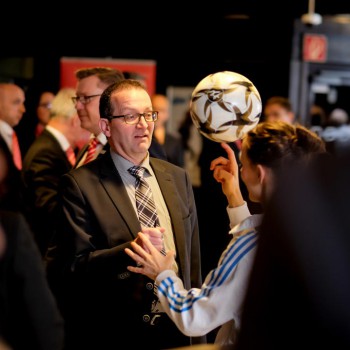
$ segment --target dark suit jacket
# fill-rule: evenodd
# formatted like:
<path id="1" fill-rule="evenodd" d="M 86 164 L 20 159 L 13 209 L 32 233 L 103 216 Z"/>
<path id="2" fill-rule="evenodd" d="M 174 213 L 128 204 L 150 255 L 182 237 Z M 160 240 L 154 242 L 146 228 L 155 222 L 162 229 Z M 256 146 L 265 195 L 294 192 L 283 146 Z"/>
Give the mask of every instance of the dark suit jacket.
<path id="1" fill-rule="evenodd" d="M 0 209 L 7 210 L 11 210 L 24 212 L 23 198 L 22 193 L 21 172 L 18 170 L 13 161 L 13 157 L 11 152 L 2 136 L 0 134 L 0 151 L 4 154 L 6 161 L 8 165 L 8 173 L 4 181 L 0 185 Z"/>
<path id="2" fill-rule="evenodd" d="M 86 346 L 99 346 L 105 350 L 122 344 L 126 346 L 146 344 L 154 349 L 162 349 L 190 344 L 190 338 L 183 336 L 164 313 L 155 324 L 149 307 L 155 299 L 153 291 L 153 282 L 144 276 L 128 272 L 126 266 L 134 264 L 124 251 L 136 237 L 141 228 L 136 214 L 120 176 L 108 152 L 86 165 L 74 170 L 62 177 L 62 188 L 64 213 L 58 238 L 62 240 L 57 246 L 65 249 L 65 255 L 74 259 L 68 263 L 71 273 L 71 286 L 62 298 L 67 302 L 67 297 L 73 297 L 71 304 L 63 306 L 69 314 L 65 313 L 68 320 L 68 328 L 72 325 L 78 325 L 84 335 L 79 336 L 80 329 L 68 330 L 68 336 L 73 335 L 77 338 L 76 345 L 87 340 Z M 154 171 L 161 189 L 171 217 L 173 228 L 180 274 L 186 288 L 201 285 L 201 275 L 199 241 L 197 215 L 191 183 L 185 171 L 181 168 L 152 157 L 150 163 Z M 63 252 L 57 249 L 58 257 L 62 257 Z M 72 291 L 77 294 L 75 300 Z M 75 309 L 72 313 L 72 304 Z"/>
<path id="3" fill-rule="evenodd" d="M 59 350 L 63 349 L 64 335 L 63 319 L 58 310 L 56 302 L 47 282 L 40 254 L 35 244 L 29 227 L 22 214 L 12 212 L 0 211 L 0 224 L 4 230 L 7 242 L 6 250 L 4 256 L 0 258 L 0 336 L 14 349 L 19 350 L 26 349 Z"/>
<path id="4" fill-rule="evenodd" d="M 41 252 L 44 255 L 56 226 L 58 202 L 58 193 L 59 183 L 62 175 L 68 172 L 72 167 L 56 138 L 49 132 L 49 131 L 45 130 L 35 140 L 26 153 L 23 163 L 22 175 L 27 213 L 27 217 L 32 229 Z"/>

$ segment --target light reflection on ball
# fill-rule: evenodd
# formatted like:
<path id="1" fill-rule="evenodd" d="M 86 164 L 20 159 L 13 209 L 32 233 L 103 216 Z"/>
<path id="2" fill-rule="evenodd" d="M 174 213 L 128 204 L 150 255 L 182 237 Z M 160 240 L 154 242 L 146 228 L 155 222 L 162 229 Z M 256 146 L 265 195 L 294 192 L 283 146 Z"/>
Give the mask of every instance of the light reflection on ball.
<path id="1" fill-rule="evenodd" d="M 223 71 L 209 75 L 199 82 L 192 93 L 190 104 L 190 112 L 192 120 L 200 133 L 209 139 L 216 142 L 232 142 L 240 139 L 259 122 L 262 110 L 262 104 L 260 94 L 252 82 L 244 76 L 235 72 Z"/>

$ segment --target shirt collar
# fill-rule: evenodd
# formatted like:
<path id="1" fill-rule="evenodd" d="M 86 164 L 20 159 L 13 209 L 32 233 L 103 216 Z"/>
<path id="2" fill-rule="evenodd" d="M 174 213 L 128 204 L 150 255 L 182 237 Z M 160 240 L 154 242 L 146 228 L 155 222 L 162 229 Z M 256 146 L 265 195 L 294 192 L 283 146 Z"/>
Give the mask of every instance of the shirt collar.
<path id="1" fill-rule="evenodd" d="M 12 136 L 13 130 L 13 128 L 6 122 L 2 120 L 0 120 L 0 128 L 4 134 L 6 134 L 8 136 Z"/>
<path id="2" fill-rule="evenodd" d="M 67 139 L 64 134 L 60 132 L 60 131 L 49 125 L 47 125 L 46 128 L 57 140 L 61 147 L 63 151 L 67 151 L 67 150 L 70 146 L 70 145 Z"/>
<path id="3" fill-rule="evenodd" d="M 124 158 L 110 149 L 111 155 L 112 158 L 118 170 L 124 172 L 128 172 L 129 167 L 135 166 L 135 164 Z M 149 152 L 146 157 L 143 161 L 139 166 L 146 168 L 149 173 L 149 174 L 153 174 L 153 172 L 149 162 Z"/>
<path id="4" fill-rule="evenodd" d="M 107 144 L 107 138 L 101 131 L 97 136 L 91 135 L 92 137 L 90 138 L 96 137 L 100 144 L 104 145 L 103 146 Z"/>

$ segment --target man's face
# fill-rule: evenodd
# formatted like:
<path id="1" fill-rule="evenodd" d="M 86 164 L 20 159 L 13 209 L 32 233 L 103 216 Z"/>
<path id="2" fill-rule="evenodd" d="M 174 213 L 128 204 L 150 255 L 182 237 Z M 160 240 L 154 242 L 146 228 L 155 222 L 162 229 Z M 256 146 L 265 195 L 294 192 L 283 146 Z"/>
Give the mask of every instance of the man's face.
<path id="1" fill-rule="evenodd" d="M 108 137 L 111 148 L 117 153 L 135 164 L 139 164 L 146 156 L 151 143 L 154 126 L 154 122 L 146 122 L 143 116 L 137 124 L 131 125 L 125 123 L 124 118 L 119 118 L 111 120 L 110 122 L 105 119 L 102 119 L 101 127 L 106 136 Z M 115 106 L 113 115 L 115 116 L 128 114 L 143 113 L 152 111 L 152 105 L 151 100 L 147 92 L 142 89 L 130 89 L 114 93 L 111 97 L 113 105 Z"/>
<path id="2" fill-rule="evenodd" d="M 0 99 L 0 118 L 7 123 L 12 127 L 18 125 L 23 115 L 26 110 L 24 105 L 25 99 L 25 95 L 23 90 L 19 87 L 13 84 L 9 84 L 2 88 Z"/>
<path id="3" fill-rule="evenodd" d="M 80 119 L 82 128 L 87 130 L 97 136 L 101 131 L 99 125 L 100 116 L 99 113 L 99 106 L 100 96 L 104 90 L 107 86 L 102 83 L 96 76 L 91 76 L 81 80 L 77 82 L 76 91 L 76 96 L 80 98 L 85 98 L 89 96 L 95 96 L 86 99 L 82 101 L 78 99 L 75 105 Z"/>

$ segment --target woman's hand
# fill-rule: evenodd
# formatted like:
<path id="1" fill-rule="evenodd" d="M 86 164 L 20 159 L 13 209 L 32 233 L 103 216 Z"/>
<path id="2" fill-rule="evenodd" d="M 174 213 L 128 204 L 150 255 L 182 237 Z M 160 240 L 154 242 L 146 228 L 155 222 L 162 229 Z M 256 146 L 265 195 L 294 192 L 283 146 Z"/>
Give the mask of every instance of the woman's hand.
<path id="1" fill-rule="evenodd" d="M 171 270 L 174 263 L 175 251 L 168 251 L 167 255 L 163 255 L 153 244 L 147 236 L 147 235 L 139 231 L 138 238 L 142 244 L 135 243 L 135 241 L 131 243 L 132 249 L 126 248 L 125 250 L 126 254 L 130 256 L 138 265 L 137 267 L 133 266 L 128 266 L 127 269 L 132 272 L 141 274 L 145 275 L 154 280 L 163 271 L 167 270 Z"/>
<path id="2" fill-rule="evenodd" d="M 148 228 L 143 228 L 142 231 L 148 238 L 149 240 L 155 248 L 159 251 L 165 250 L 164 249 L 164 236 L 165 228 L 159 227 L 152 228 L 150 227 Z M 145 247 L 142 241 L 139 236 L 133 241 L 136 243 L 140 245 L 147 251 L 148 251 L 147 247 Z"/>
<path id="3" fill-rule="evenodd" d="M 213 170 L 213 175 L 214 179 L 222 185 L 222 190 L 226 197 L 228 201 L 229 207 L 236 207 L 240 206 L 244 204 L 244 200 L 241 193 L 240 189 L 239 180 L 239 170 L 235 155 L 233 149 L 226 143 L 221 143 L 221 145 L 227 153 L 228 158 L 222 157 L 222 156 L 217 158 L 212 161 L 210 166 L 210 170 Z"/>

